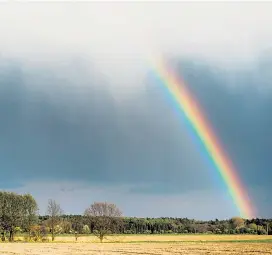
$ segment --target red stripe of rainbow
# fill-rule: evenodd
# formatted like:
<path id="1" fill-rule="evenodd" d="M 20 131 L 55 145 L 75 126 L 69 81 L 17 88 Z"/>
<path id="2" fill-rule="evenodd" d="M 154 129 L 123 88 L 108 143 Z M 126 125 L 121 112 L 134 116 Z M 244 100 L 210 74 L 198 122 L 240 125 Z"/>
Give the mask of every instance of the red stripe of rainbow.
<path id="1" fill-rule="evenodd" d="M 172 72 L 164 60 L 156 62 L 155 69 L 158 76 L 177 103 L 179 107 L 184 113 L 191 124 L 197 135 L 202 142 L 226 185 L 235 205 L 236 205 L 241 217 L 246 218 L 254 218 L 254 210 L 251 204 L 245 189 L 239 179 L 237 172 L 227 154 L 223 149 L 216 136 L 211 126 L 205 117 L 203 112 L 197 102 L 188 89 L 184 81 L 176 76 L 173 71 Z"/>

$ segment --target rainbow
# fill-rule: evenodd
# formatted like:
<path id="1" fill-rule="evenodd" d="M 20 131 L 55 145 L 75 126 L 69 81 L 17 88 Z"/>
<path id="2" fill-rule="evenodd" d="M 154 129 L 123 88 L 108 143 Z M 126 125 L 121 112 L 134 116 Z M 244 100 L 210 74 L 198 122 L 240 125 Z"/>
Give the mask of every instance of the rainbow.
<path id="1" fill-rule="evenodd" d="M 189 90 L 184 81 L 174 73 L 164 59 L 160 59 L 160 61 L 156 61 L 154 66 L 156 75 L 160 80 L 178 105 L 179 109 L 183 112 L 197 136 L 203 144 L 209 156 L 224 182 L 225 183 L 234 203 L 238 210 L 241 217 L 246 218 L 254 218 L 254 210 L 251 204 L 245 188 L 242 184 L 232 162 L 220 143 L 200 106 Z"/>

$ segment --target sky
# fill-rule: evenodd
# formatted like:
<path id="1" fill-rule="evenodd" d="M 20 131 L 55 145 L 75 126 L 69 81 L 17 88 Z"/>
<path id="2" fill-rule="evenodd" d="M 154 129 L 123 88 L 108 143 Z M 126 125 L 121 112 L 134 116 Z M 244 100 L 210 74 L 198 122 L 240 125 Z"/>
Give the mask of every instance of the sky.
<path id="1" fill-rule="evenodd" d="M 149 217 L 184 217 L 202 219 L 224 219 L 236 216 L 238 212 L 222 179 L 207 159 L 207 155 L 185 122 L 172 100 L 155 78 L 156 73 L 150 61 L 163 54 L 173 64 L 178 75 L 184 79 L 198 101 L 235 166 L 238 174 L 250 197 L 251 203 L 257 210 L 256 217 L 272 217 L 272 205 L 270 201 L 272 173 L 271 162 L 272 139 L 269 132 L 272 122 L 272 87 L 271 83 L 272 59 L 271 3 L 246 3 L 184 2 L 166 3 L 84 2 L 78 3 L 0 2 L 0 102 L 0 164 L 1 170 L 0 189 L 21 193 L 30 192 L 37 200 L 41 214 L 45 214 L 48 199 L 54 198 L 67 214 L 81 214 L 94 201 L 106 201 L 115 203 L 126 216 Z"/>

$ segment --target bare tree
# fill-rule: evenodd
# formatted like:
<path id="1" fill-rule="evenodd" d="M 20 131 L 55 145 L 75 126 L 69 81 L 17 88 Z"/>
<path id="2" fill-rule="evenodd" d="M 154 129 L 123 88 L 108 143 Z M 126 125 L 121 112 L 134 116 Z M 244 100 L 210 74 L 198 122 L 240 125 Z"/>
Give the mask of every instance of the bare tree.
<path id="1" fill-rule="evenodd" d="M 89 206 L 90 207 L 86 209 L 84 215 L 88 217 L 93 227 L 93 232 L 100 240 L 100 242 L 103 242 L 104 237 L 108 235 L 112 234 L 118 231 L 121 223 L 120 218 L 122 216 L 122 212 L 117 207 L 115 204 L 113 204 L 105 202 L 96 202 Z"/>
<path id="2" fill-rule="evenodd" d="M 59 223 L 60 221 L 60 217 L 63 213 L 63 212 L 59 204 L 57 204 L 55 200 L 50 199 L 48 202 L 48 205 L 47 212 L 49 216 L 49 220 L 48 220 L 51 231 L 52 242 L 53 241 L 54 241 L 56 233 L 56 227 Z"/>

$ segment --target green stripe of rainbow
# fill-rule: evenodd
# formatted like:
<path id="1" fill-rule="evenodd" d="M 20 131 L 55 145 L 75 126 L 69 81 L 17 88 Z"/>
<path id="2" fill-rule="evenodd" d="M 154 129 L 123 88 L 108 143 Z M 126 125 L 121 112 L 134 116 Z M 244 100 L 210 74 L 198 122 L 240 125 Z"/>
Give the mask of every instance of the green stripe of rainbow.
<path id="1" fill-rule="evenodd" d="M 186 116 L 197 135 L 202 142 L 226 185 L 235 205 L 236 205 L 241 217 L 246 218 L 254 218 L 254 211 L 245 189 L 240 181 L 236 171 L 231 161 L 220 144 L 212 128 L 205 117 L 200 107 L 186 86 L 184 81 L 176 76 L 173 71 L 172 72 L 164 60 L 155 62 L 155 71 L 158 76 L 177 103 L 180 108 Z"/>

